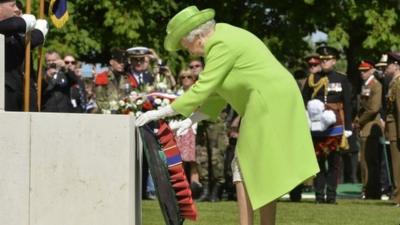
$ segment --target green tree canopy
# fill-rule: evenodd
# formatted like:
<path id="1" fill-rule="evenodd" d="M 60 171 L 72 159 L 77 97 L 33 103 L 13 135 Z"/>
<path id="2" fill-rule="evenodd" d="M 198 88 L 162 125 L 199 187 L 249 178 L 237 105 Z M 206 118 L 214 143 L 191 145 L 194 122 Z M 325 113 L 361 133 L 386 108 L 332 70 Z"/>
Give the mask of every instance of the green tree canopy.
<path id="1" fill-rule="evenodd" d="M 307 0 L 298 1 L 292 0 L 272 0 L 268 1 L 258 0 L 247 1 L 231 0 L 212 0 L 182 1 L 168 0 L 164 1 L 144 0 L 68 0 L 70 19 L 62 29 L 57 30 L 52 26 L 45 45 L 49 49 L 55 49 L 63 53 L 71 53 L 77 55 L 81 60 L 89 62 L 108 62 L 109 50 L 113 47 L 119 47 L 126 48 L 139 45 L 154 48 L 164 58 L 169 59 L 169 64 L 176 68 L 183 62 L 188 55 L 182 52 L 170 54 L 164 51 L 163 44 L 166 26 L 170 18 L 180 10 L 190 5 L 197 5 L 200 9 L 207 8 L 215 8 L 217 22 L 226 22 L 247 29 L 261 38 L 281 62 L 291 70 L 301 66 L 304 55 L 315 51 L 315 44 L 310 42 L 309 38 L 312 33 L 318 30 L 328 34 L 328 44 L 339 48 L 342 52 L 343 60 L 347 66 L 346 71 L 354 84 L 359 82 L 357 67 L 358 62 L 362 59 L 378 60 L 381 53 L 391 51 L 398 50 L 400 46 L 399 25 L 398 19 L 399 3 L 395 0 L 374 0 L 370 1 L 354 0 L 335 0 L 329 1 Z"/>

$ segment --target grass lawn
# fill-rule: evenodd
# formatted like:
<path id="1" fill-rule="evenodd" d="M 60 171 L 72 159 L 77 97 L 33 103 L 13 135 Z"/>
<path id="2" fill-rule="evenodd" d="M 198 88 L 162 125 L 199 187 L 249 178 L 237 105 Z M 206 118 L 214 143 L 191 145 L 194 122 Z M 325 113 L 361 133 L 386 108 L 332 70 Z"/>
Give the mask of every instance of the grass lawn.
<path id="1" fill-rule="evenodd" d="M 300 203 L 294 203 L 283 200 L 278 203 L 277 225 L 282 225 L 400 225 L 400 208 L 395 208 L 391 202 L 387 201 L 357 200 L 338 200 L 338 205 L 316 204 L 311 200 L 306 200 Z M 227 201 L 216 203 L 197 203 L 199 218 L 195 222 L 187 220 L 183 223 L 186 225 L 238 225 L 238 216 L 236 202 Z M 158 201 L 143 201 L 143 221 L 142 225 L 165 225 L 164 221 L 158 205 Z M 259 225 L 259 220 L 258 213 L 256 213 L 255 225 Z"/>

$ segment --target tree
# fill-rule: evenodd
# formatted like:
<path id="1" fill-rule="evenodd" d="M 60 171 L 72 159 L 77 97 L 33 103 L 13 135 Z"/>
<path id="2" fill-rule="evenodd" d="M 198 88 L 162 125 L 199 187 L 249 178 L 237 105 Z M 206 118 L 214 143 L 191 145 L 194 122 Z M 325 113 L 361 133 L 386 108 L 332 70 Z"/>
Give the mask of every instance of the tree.
<path id="1" fill-rule="evenodd" d="M 302 65 L 304 55 L 315 50 L 307 37 L 317 30 L 327 33 L 329 37 L 328 43 L 342 50 L 344 63 L 347 67 L 346 71 L 354 85 L 358 86 L 359 81 L 357 67 L 360 60 L 365 58 L 377 60 L 382 52 L 400 49 L 399 24 L 397 17 L 399 6 L 396 0 L 374 0 L 370 1 L 352 0 L 336 0 L 328 1 L 306 0 L 301 1 L 289 0 L 248 0 L 244 1 L 234 0 L 201 0 L 193 1 L 183 0 L 179 1 L 169 0 L 165 1 L 143 0 L 69 0 L 69 9 L 71 18 L 65 27 L 59 30 L 51 29 L 46 45 L 50 48 L 56 49 L 62 52 L 69 52 L 78 55 L 80 59 L 90 62 L 107 62 L 110 47 L 121 47 L 126 48 L 137 45 L 152 47 L 161 53 L 173 67 L 178 68 L 188 55 L 180 53 L 166 53 L 163 47 L 166 26 L 170 18 L 180 10 L 190 5 L 197 5 L 200 9 L 209 8 L 215 8 L 217 22 L 226 22 L 247 29 L 262 39 L 271 50 L 284 65 L 290 69 L 295 69 Z"/>

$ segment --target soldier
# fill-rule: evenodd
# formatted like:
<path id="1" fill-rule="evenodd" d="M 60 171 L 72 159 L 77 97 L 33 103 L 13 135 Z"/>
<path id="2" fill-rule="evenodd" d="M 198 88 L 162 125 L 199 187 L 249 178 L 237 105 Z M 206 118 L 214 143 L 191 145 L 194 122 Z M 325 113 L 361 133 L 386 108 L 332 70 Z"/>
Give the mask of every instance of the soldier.
<path id="1" fill-rule="evenodd" d="M 105 113 L 114 112 L 114 111 L 111 107 L 110 102 L 114 101 L 117 102 L 134 90 L 139 86 L 135 79 L 126 72 L 125 68 L 127 60 L 125 51 L 120 49 L 113 49 L 111 53 L 111 58 L 109 62 L 110 66 L 109 70 L 102 73 L 96 75 L 95 82 L 96 103 L 99 108 L 99 112 Z"/>
<path id="2" fill-rule="evenodd" d="M 398 208 L 400 205 L 400 153 L 399 149 L 400 139 L 399 141 L 400 135 L 399 125 L 400 121 L 400 78 L 400 52 L 393 52 L 388 54 L 388 65 L 385 71 L 385 75 L 393 77 L 389 85 L 389 88 L 387 96 L 387 107 L 385 129 L 385 133 L 386 137 L 390 142 L 393 175 L 395 188 L 393 192 L 393 200 Z"/>
<path id="3" fill-rule="evenodd" d="M 308 75 L 313 74 L 319 73 L 321 70 L 319 55 L 315 53 L 313 54 L 311 54 L 305 57 L 306 65 L 307 63 L 308 72 L 307 76 L 303 79 L 297 81 L 301 84 L 300 89 L 301 90 L 303 90 L 305 83 L 307 79 Z"/>
<path id="4" fill-rule="evenodd" d="M 318 99 L 325 108 L 333 111 L 336 123 L 325 130 L 312 132 L 314 147 L 318 160 L 320 171 L 317 175 L 314 182 L 316 197 L 316 203 L 325 203 L 336 204 L 336 193 L 339 168 L 339 164 L 340 156 L 338 152 L 340 148 L 348 148 L 347 142 L 347 137 L 352 134 L 351 127 L 351 94 L 350 85 L 346 76 L 333 70 L 340 53 L 334 48 L 326 46 L 317 48 L 317 52 L 320 56 L 322 70 L 318 73 L 309 75 L 303 91 L 304 102 L 308 104 L 310 100 Z M 326 198 L 325 195 L 325 187 L 326 189 Z M 326 161 L 328 165 L 326 168 Z"/>
<path id="5" fill-rule="evenodd" d="M 388 56 L 387 54 L 382 54 L 381 58 L 377 64 L 375 64 L 376 72 L 374 73 L 375 77 L 382 85 L 382 106 L 380 111 L 381 117 L 381 122 L 385 128 L 386 112 L 386 102 L 387 104 L 386 97 L 388 92 L 389 84 L 392 78 L 393 77 L 385 75 L 385 70 L 387 66 L 387 62 Z M 383 159 L 381 165 L 381 183 L 382 189 L 381 193 L 389 197 L 391 196 L 392 188 L 392 179 L 390 170 L 390 161 L 388 156 L 390 153 L 390 142 L 386 140 L 382 137 L 382 143 L 385 147 L 381 154 Z"/>
<path id="6" fill-rule="evenodd" d="M 220 193 L 222 186 L 225 182 L 224 169 L 224 155 L 228 145 L 227 129 L 224 120 L 226 113 L 222 113 L 216 122 L 203 122 L 198 129 L 198 136 L 195 138 L 199 138 L 196 148 L 196 160 L 199 166 L 200 181 L 203 186 L 203 192 L 198 201 L 210 201 L 214 202 L 220 200 Z"/>
<path id="7" fill-rule="evenodd" d="M 24 76 L 25 44 L 25 33 L 30 32 L 31 48 L 34 48 L 44 43 L 48 30 L 48 25 L 46 20 L 40 19 L 36 20 L 35 16 L 29 14 L 25 14 L 21 16 L 15 0 L 0 0 L 0 34 L 5 35 L 5 43 L 4 48 L 5 60 L 4 77 L 5 87 L 4 106 L 6 111 L 23 111 L 24 101 Z M 30 111 L 36 111 L 36 88 L 34 85 L 36 79 L 33 71 L 31 68 L 30 95 Z"/>
<path id="8" fill-rule="evenodd" d="M 380 199 L 381 195 L 380 186 L 380 168 L 382 147 L 379 140 L 382 135 L 381 118 L 380 113 L 382 94 L 382 86 L 378 80 L 374 76 L 375 68 L 372 62 L 366 60 L 361 62 L 358 68 L 361 74 L 361 77 L 364 82 L 362 86 L 360 100 L 360 107 L 355 120 L 355 126 L 360 130 L 361 148 L 360 154 L 361 174 L 361 179 L 363 186 L 363 193 L 367 199 Z"/>

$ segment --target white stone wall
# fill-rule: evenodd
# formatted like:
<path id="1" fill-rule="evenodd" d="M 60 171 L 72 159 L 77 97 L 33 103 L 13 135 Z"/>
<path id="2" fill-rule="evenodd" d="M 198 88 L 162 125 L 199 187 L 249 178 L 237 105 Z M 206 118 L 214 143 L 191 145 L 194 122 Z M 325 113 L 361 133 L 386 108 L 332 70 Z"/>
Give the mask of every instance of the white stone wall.
<path id="1" fill-rule="evenodd" d="M 112 224 L 125 225 L 141 224 L 140 206 L 140 188 L 138 164 L 135 148 L 135 135 L 134 120 L 132 116 L 115 115 L 64 114 L 46 113 L 20 113 L 2 112 L 0 118 L 0 224 L 15 225 L 52 225 L 56 224 L 71 225 L 108 225 Z"/>
<path id="2" fill-rule="evenodd" d="M 29 224 L 29 191 L 30 169 L 30 118 L 28 114 L 22 113 L 0 113 L 0 196 L 0 224 L 9 225 L 25 225 Z"/>
<path id="3" fill-rule="evenodd" d="M 4 111 L 4 93 L 5 83 L 4 78 L 5 80 L 5 72 L 4 74 L 5 69 L 4 50 L 5 49 L 4 44 L 4 37 L 1 33 L 0 36 L 0 111 Z"/>

